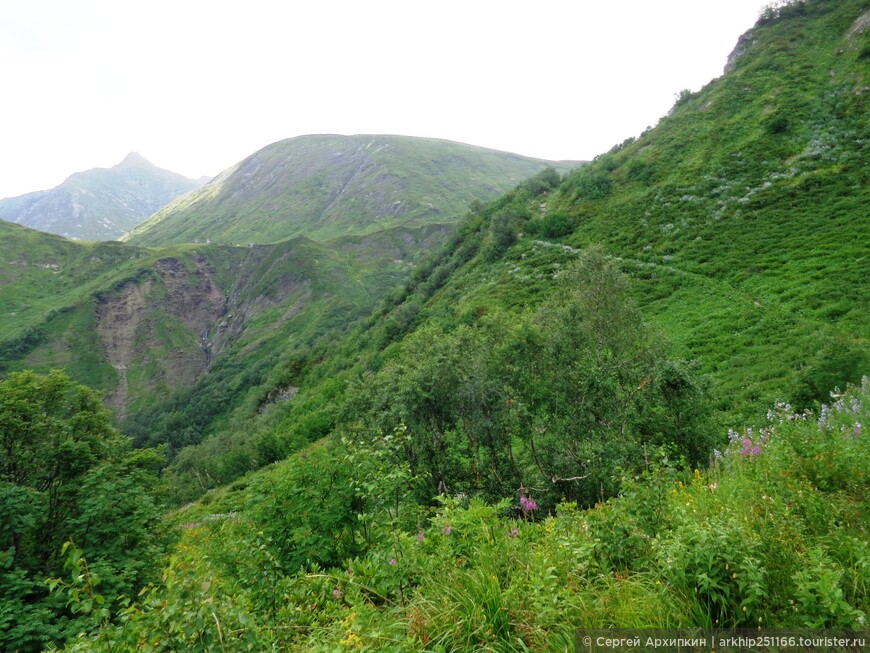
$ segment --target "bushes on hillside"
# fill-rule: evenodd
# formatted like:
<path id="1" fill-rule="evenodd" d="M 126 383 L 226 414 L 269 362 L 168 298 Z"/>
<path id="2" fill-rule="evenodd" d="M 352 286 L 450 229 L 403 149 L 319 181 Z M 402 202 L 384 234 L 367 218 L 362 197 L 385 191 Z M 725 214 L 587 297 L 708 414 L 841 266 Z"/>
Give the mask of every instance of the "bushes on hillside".
<path id="1" fill-rule="evenodd" d="M 145 641 L 157 648 L 318 651 L 349 649 L 394 651 L 490 649 L 512 651 L 569 649 L 575 628 L 690 627 L 865 628 L 870 607 L 870 526 L 865 505 L 870 483 L 870 444 L 864 424 L 870 421 L 870 379 L 863 386 L 839 394 L 815 416 L 778 403 L 762 427 L 731 433 L 729 442 L 706 471 L 685 472 L 662 449 L 652 452 L 642 472 L 621 474 L 618 496 L 585 511 L 563 502 L 549 516 L 535 518 L 536 491 L 492 503 L 460 495 L 441 498 L 431 518 L 413 514 L 409 522 L 396 521 L 391 497 L 414 483 L 404 466 L 392 476 L 394 483 L 378 484 L 406 443 L 403 432 L 373 444 L 380 449 L 352 450 L 318 448 L 313 455 L 292 459 L 271 471 L 274 482 L 258 481 L 248 497 L 265 510 L 226 513 L 217 507 L 191 524 L 163 583 L 147 589 L 116 625 L 106 624 L 70 646 L 70 650 L 118 650 Z M 298 572 L 279 563 L 283 548 L 300 543 L 291 532 L 327 519 L 349 494 L 312 500 L 315 476 L 324 482 L 337 473 L 373 500 L 354 506 L 365 519 L 376 518 L 381 535 L 330 568 L 313 563 Z M 341 542 L 341 529 L 321 531 L 328 546 Z M 323 514 L 306 516 L 306 508 L 324 507 Z M 306 555 L 304 542 L 295 555 Z"/>
<path id="2" fill-rule="evenodd" d="M 588 504 L 614 493 L 613 469 L 639 467 L 646 451 L 661 446 L 676 448 L 693 464 L 706 460 L 710 444 L 703 393 L 684 365 L 668 360 L 627 296 L 627 280 L 603 254 L 593 250 L 560 276 L 561 292 L 537 311 L 516 320 L 488 314 L 478 325 L 447 329 L 429 324 L 404 340 L 401 354 L 351 388 L 342 420 L 363 440 L 371 433 L 407 427 L 410 440 L 405 454 L 414 471 L 427 480 L 418 499 L 426 501 L 436 494 L 452 492 L 479 494 L 493 500 L 511 495 L 523 487 L 539 487 L 548 508 L 564 498 Z"/>

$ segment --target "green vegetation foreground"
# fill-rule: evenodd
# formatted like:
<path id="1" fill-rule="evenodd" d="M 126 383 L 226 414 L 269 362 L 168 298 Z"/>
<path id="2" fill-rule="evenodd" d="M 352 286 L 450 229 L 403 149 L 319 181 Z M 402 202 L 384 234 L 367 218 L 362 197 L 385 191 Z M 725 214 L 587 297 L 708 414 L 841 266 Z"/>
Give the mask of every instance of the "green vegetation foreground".
<path id="1" fill-rule="evenodd" d="M 73 643 L 68 650 L 208 651 L 212 650 L 371 651 L 572 651 L 574 627 L 865 627 L 870 604 L 870 439 L 864 426 L 870 418 L 870 379 L 861 386 L 839 394 L 816 415 L 779 404 L 770 411 L 765 426 L 731 434 L 731 442 L 706 471 L 682 471 L 661 451 L 652 454 L 638 473 L 621 475 L 619 496 L 586 511 L 566 502 L 544 518 L 532 492 L 493 504 L 461 496 L 443 497 L 431 517 L 412 512 L 417 528 L 400 527 L 410 517 L 397 510 L 396 491 L 409 480 L 410 467 L 388 458 L 403 448 L 403 434 L 384 436 L 375 454 L 346 446 L 316 447 L 255 477 L 244 492 L 229 492 L 209 506 L 198 506 L 177 515 L 186 532 L 160 583 L 143 591 L 139 603 L 122 610 L 115 625 L 106 624 Z M 299 551 L 342 546 L 348 510 L 367 527 L 367 551 L 333 566 L 294 567 Z"/>

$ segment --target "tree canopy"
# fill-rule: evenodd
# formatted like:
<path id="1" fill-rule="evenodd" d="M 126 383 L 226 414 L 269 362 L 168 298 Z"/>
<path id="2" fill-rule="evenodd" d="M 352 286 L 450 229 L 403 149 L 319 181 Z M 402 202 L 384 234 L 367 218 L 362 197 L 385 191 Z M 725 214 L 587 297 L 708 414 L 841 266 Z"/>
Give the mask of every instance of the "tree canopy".
<path id="1" fill-rule="evenodd" d="M 48 643 L 61 640 L 79 627 L 58 596 L 48 594 L 45 577 L 63 573 L 62 545 L 71 540 L 88 555 L 92 568 L 107 580 L 101 590 L 110 602 L 123 593 L 130 593 L 144 582 L 160 549 L 154 533 L 160 513 L 155 497 L 161 453 L 154 450 L 131 451 L 128 440 L 112 428 L 110 415 L 96 392 L 69 379 L 58 370 L 42 376 L 31 372 L 13 373 L 0 382 L 0 648 L 15 650 L 40 650 Z"/>
<path id="2" fill-rule="evenodd" d="M 703 392 L 685 364 L 669 358 L 662 342 L 644 323 L 629 296 L 627 279 L 604 253 L 592 249 L 559 276 L 560 292 L 538 309 L 519 318 L 490 313 L 473 325 L 447 326 L 428 324 L 404 340 L 401 353 L 378 371 L 365 376 L 350 392 L 345 418 L 358 426 L 359 437 L 407 426 L 409 441 L 405 451 L 415 473 L 428 480 L 419 497 L 424 501 L 435 494 L 456 493 L 482 494 L 494 501 L 532 487 L 552 505 L 564 498 L 588 504 L 617 491 L 616 469 L 640 469 L 656 447 L 666 447 L 678 452 L 694 465 L 706 460 L 712 442 Z"/>

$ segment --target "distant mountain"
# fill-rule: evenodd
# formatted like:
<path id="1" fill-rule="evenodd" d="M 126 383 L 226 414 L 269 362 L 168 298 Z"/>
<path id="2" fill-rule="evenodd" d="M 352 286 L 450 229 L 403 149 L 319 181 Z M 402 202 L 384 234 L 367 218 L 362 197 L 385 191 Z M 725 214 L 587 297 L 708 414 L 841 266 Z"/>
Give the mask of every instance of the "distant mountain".
<path id="1" fill-rule="evenodd" d="M 385 228 L 459 221 L 472 201 L 490 201 L 549 165 L 563 172 L 579 164 L 551 162 L 443 140 L 383 135 L 310 135 L 280 141 L 260 150 L 224 172 L 202 188 L 173 202 L 134 230 L 126 240 L 139 245 L 161 245 L 208 240 L 226 244 L 269 243 L 300 235 L 320 240 L 346 235 L 363 235 Z"/>
<path id="2" fill-rule="evenodd" d="M 119 164 L 109 169 L 99 168 L 74 174 L 54 189 L 29 193 L 21 196 L 0 200 L 0 219 L 77 240 L 115 240 L 177 197 L 200 186 L 206 180 L 193 180 L 153 165 L 137 153 L 131 153 Z"/>

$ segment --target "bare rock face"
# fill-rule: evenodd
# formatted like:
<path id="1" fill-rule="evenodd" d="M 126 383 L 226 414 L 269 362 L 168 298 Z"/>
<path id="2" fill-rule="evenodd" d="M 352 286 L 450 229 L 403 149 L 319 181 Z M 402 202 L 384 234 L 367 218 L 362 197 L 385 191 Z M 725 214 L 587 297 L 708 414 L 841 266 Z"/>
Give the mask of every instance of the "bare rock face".
<path id="1" fill-rule="evenodd" d="M 226 298 L 213 281 L 211 266 L 205 257 L 197 255 L 194 259 L 197 269 L 189 271 L 181 260 L 165 257 L 154 264 L 154 274 L 143 279 L 133 279 L 114 292 L 99 299 L 96 309 L 96 330 L 104 347 L 108 361 L 118 374 L 118 385 L 107 397 L 107 402 L 122 419 L 125 414 L 132 394 L 142 388 L 131 388 L 137 381 L 129 376 L 132 370 L 146 368 L 152 373 L 148 375 L 151 384 L 158 383 L 169 391 L 191 384 L 205 371 L 211 359 L 209 335 L 226 311 Z"/>
<path id="2" fill-rule="evenodd" d="M 870 10 L 869 10 L 863 14 L 854 22 L 847 35 L 847 39 L 850 41 L 854 41 L 870 28 Z"/>
<path id="3" fill-rule="evenodd" d="M 153 283 L 150 279 L 142 283 L 129 283 L 112 296 L 99 301 L 96 312 L 96 329 L 105 349 L 108 360 L 118 374 L 119 381 L 116 389 L 107 396 L 106 401 L 123 418 L 129 394 L 127 371 L 133 358 L 138 337 L 142 330 L 150 291 Z"/>
<path id="4" fill-rule="evenodd" d="M 213 280 L 214 269 L 205 256 L 198 254 L 193 257 L 197 267 L 194 271 L 188 271 L 183 262 L 174 258 L 162 259 L 156 263 L 155 267 L 168 294 L 167 301 L 169 310 L 180 319 L 192 330 L 199 333 L 210 328 L 226 309 L 226 299 Z"/>
<path id="5" fill-rule="evenodd" d="M 750 30 L 739 37 L 737 43 L 732 51 L 729 55 L 723 72 L 726 74 L 732 71 L 736 66 L 737 62 L 750 46 L 757 41 L 752 30 Z"/>

